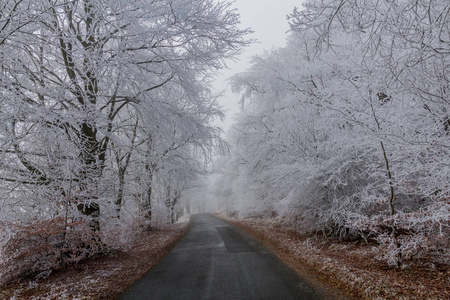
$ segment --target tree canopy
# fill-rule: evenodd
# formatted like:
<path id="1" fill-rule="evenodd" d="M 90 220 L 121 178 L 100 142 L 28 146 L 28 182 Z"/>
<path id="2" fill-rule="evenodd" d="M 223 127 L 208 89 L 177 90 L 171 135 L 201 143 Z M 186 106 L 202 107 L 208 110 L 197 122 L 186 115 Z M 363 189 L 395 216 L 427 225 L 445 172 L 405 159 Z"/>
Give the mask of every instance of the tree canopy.
<path id="1" fill-rule="evenodd" d="M 432 252 L 438 255 L 444 248 L 442 242 L 449 233 L 450 123 L 449 107 L 450 99 L 450 7 L 447 1 L 356 1 L 325 0 L 305 2 L 303 9 L 295 9 L 289 17 L 291 29 L 287 46 L 255 57 L 250 68 L 232 79 L 232 84 L 236 92 L 241 94 L 242 110 L 230 134 L 233 150 L 230 157 L 225 158 L 223 175 L 217 178 L 216 191 L 224 210 L 246 216 L 279 216 L 288 218 L 303 232 L 316 232 L 346 238 L 373 238 L 385 246 L 382 255 L 392 263 L 401 263 L 401 259 Z"/>

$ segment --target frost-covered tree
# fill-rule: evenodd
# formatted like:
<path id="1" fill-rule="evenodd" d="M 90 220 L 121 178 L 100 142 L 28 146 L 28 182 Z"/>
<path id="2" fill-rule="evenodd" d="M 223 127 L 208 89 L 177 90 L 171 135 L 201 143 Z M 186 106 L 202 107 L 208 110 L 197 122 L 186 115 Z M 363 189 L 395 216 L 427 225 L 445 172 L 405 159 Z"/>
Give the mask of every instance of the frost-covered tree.
<path id="1" fill-rule="evenodd" d="M 108 149 L 113 142 L 117 160 L 127 160 L 135 139 L 134 134 L 139 123 L 154 123 L 152 130 L 161 130 L 160 136 L 174 134 L 166 123 L 189 130 L 192 142 L 197 142 L 198 138 L 207 140 L 214 129 L 207 123 L 220 112 L 205 83 L 209 71 L 221 67 L 221 60 L 235 55 L 245 43 L 241 36 L 245 33 L 236 29 L 237 17 L 226 2 L 198 1 L 60 1 L 6 2 L 7 6 L 26 6 L 26 11 L 34 17 L 3 38 L 2 53 L 4 57 L 2 74 L 3 82 L 7 83 L 2 89 L 2 118 L 5 122 L 3 152 L 12 166 L 4 169 L 5 181 L 32 181 L 38 185 L 46 185 L 55 180 L 49 173 L 54 166 L 48 159 L 65 160 L 69 154 L 63 153 L 58 157 L 50 153 L 59 139 L 67 147 L 73 147 L 71 151 L 79 166 L 74 175 L 80 190 L 88 190 L 94 198 L 108 158 Z M 194 137 L 199 126 L 203 128 L 202 137 Z M 149 114 L 137 114 L 143 106 Z M 151 132 L 145 138 L 158 135 Z M 119 150 L 128 152 L 121 157 Z M 10 28 L 5 20 L 3 27 Z"/>
<path id="2" fill-rule="evenodd" d="M 170 169 L 172 173 L 195 177 L 192 165 L 202 164 L 216 147 L 221 145 L 220 130 L 211 125 L 211 119 L 223 116 L 215 97 L 210 90 L 210 78 L 212 71 L 222 68 L 224 60 L 236 56 L 248 42 L 243 36 L 249 31 L 237 29 L 239 17 L 227 1 L 199 0 L 144 1 L 124 0 L 66 0 L 46 1 L 4 0 L 0 6 L 0 116 L 2 123 L 0 130 L 0 191 L 3 204 L 1 214 L 5 220 L 29 220 L 35 217 L 44 219 L 63 215 L 80 216 L 76 210 L 93 218 L 94 229 L 98 230 L 100 213 L 120 215 L 125 201 L 140 198 L 147 205 L 151 205 L 151 193 L 155 174 Z M 158 182 L 165 187 L 178 185 L 171 175 L 166 176 Z M 139 196 L 145 188 L 147 198 Z"/>
<path id="3" fill-rule="evenodd" d="M 396 214 L 396 205 L 402 212 L 406 202 L 410 197 L 434 200 L 426 209 L 441 211 L 449 192 L 448 188 L 449 164 L 448 123 L 449 87 L 450 31 L 448 15 L 450 7 L 446 1 L 358 1 L 354 2 L 330 1 L 322 2 L 312 1 L 307 3 L 304 12 L 295 11 L 292 17 L 292 29 L 299 34 L 313 30 L 317 36 L 314 49 L 316 54 L 321 57 L 331 66 L 341 83 L 341 91 L 334 91 L 334 96 L 344 100 L 334 104 L 345 117 L 358 125 L 358 129 L 379 142 L 385 167 L 386 184 L 389 188 L 387 200 L 391 217 Z M 399 255 L 396 261 L 400 261 L 401 247 L 395 223 L 408 226 L 410 220 L 403 223 L 392 217 L 392 232 Z M 448 219 L 448 215 L 438 213 L 434 224 L 439 224 Z M 339 58 L 333 62 L 332 58 Z"/>
<path id="4" fill-rule="evenodd" d="M 291 32 L 287 46 L 256 58 L 248 71 L 234 77 L 232 81 L 235 90 L 242 95 L 243 109 L 232 131 L 231 138 L 234 149 L 220 181 L 231 183 L 230 187 L 218 192 L 226 209 L 246 215 L 267 215 L 276 214 L 288 217 L 296 223 L 300 230 L 315 231 L 346 237 L 375 238 L 385 246 L 385 252 L 392 263 L 400 263 L 401 259 L 429 251 L 438 254 L 449 228 L 449 164 L 450 150 L 448 125 L 450 54 L 449 4 L 445 1 L 307 1 L 303 10 L 295 9 L 290 16 Z"/>

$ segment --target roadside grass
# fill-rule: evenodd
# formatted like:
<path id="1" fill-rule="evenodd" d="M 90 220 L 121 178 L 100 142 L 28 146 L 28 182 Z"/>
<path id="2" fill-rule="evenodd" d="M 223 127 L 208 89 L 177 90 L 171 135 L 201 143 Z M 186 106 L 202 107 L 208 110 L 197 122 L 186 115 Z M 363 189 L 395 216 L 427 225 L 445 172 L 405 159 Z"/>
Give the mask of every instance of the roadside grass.
<path id="1" fill-rule="evenodd" d="M 36 299 L 90 299 L 115 299 L 161 260 L 185 233 L 190 225 L 186 222 L 157 230 L 141 232 L 141 240 L 128 251 L 115 251 L 109 255 L 94 257 L 51 274 L 48 278 L 38 279 L 29 278 L 0 288 L 0 299 L 18 300 L 23 299 L 31 300 Z"/>
<path id="2" fill-rule="evenodd" d="M 370 299 L 387 300 L 408 299 L 412 300 L 419 299 L 437 300 L 450 299 L 450 269 L 448 265 L 438 265 L 425 261 L 418 263 L 405 264 L 402 268 L 394 267 L 375 259 L 376 246 L 357 242 L 344 242 L 316 236 L 302 236 L 292 229 L 287 228 L 275 220 L 236 219 L 218 215 L 221 218 L 251 234 L 289 265 L 303 276 L 319 285 L 330 293 L 335 290 L 345 298 L 356 299 Z"/>

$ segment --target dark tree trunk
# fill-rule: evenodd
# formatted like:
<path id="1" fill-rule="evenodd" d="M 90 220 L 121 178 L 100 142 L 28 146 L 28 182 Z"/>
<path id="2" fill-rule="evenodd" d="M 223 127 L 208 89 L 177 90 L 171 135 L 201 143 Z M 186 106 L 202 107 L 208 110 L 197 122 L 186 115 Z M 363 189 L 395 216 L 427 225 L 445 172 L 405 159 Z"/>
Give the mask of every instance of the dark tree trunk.
<path id="1" fill-rule="evenodd" d="M 121 206 L 122 208 L 124 194 L 125 180 L 125 169 L 123 168 L 119 168 L 119 184 L 117 197 L 115 202 L 116 208 L 117 218 L 120 218 Z"/>

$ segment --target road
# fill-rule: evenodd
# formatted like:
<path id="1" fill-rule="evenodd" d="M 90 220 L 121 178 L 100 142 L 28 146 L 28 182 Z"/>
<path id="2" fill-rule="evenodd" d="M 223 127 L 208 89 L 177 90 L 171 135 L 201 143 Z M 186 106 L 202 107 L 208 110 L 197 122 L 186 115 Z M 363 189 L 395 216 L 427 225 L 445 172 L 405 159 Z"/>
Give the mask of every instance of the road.
<path id="1" fill-rule="evenodd" d="M 188 232 L 162 261 L 133 285 L 131 289 L 120 296 L 119 300 L 158 299 L 164 300 L 173 299 L 215 299 L 301 299 L 310 300 L 321 299 L 315 291 L 293 271 L 264 247 L 241 230 L 227 223 L 208 214 L 193 215 L 191 220 L 192 224 Z"/>

